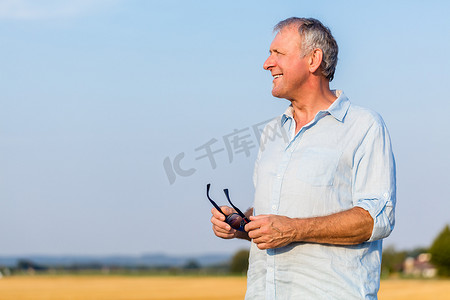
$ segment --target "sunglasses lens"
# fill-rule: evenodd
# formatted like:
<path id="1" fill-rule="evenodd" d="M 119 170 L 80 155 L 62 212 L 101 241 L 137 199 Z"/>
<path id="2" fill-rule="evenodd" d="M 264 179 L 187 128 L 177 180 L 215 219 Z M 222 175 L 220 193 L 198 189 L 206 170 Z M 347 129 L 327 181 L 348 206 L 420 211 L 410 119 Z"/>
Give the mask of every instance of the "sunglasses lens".
<path id="1" fill-rule="evenodd" d="M 235 213 L 232 214 L 227 216 L 226 221 L 231 227 L 237 230 L 240 230 L 241 227 L 242 217 Z"/>

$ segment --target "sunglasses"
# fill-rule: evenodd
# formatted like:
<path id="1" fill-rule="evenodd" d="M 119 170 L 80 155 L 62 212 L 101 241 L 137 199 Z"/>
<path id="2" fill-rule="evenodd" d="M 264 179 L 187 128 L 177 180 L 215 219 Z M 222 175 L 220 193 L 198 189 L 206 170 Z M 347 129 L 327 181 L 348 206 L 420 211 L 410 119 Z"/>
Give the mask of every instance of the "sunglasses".
<path id="1" fill-rule="evenodd" d="M 213 206 L 221 213 L 226 217 L 225 222 L 231 226 L 233 228 L 239 231 L 245 231 L 244 228 L 245 225 L 251 221 L 231 202 L 229 195 L 228 189 L 223 190 L 229 203 L 237 212 L 238 213 L 233 213 L 229 215 L 226 215 L 214 201 L 210 198 L 209 194 L 210 188 L 210 184 L 207 184 L 207 197 Z"/>

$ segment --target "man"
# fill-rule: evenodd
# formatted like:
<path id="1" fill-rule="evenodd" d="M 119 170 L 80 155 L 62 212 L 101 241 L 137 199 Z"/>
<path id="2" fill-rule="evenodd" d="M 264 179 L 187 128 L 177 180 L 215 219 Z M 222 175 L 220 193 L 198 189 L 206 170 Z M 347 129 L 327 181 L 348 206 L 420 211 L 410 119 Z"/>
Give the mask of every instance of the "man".
<path id="1" fill-rule="evenodd" d="M 270 55 L 264 64 L 264 69 L 270 71 L 273 78 L 272 96 L 289 100 L 291 104 L 284 114 L 267 125 L 262 134 L 260 150 L 256 161 L 254 174 L 255 194 L 254 210 L 244 233 L 235 231 L 225 221 L 225 217 L 213 208 L 211 221 L 215 235 L 222 238 L 246 238 L 252 240 L 250 253 L 246 299 L 376 299 L 379 287 L 382 240 L 393 230 L 396 193 L 395 178 L 395 164 L 389 136 L 385 125 L 380 116 L 372 111 L 351 104 L 342 91 L 331 91 L 328 84 L 333 78 L 337 60 L 338 47 L 328 28 L 315 19 L 290 18 L 281 22 L 275 27 L 276 35 L 270 47 Z M 283 130 L 286 138 L 275 138 L 275 129 Z M 230 207 L 223 207 L 224 213 L 229 214 L 233 212 Z"/>

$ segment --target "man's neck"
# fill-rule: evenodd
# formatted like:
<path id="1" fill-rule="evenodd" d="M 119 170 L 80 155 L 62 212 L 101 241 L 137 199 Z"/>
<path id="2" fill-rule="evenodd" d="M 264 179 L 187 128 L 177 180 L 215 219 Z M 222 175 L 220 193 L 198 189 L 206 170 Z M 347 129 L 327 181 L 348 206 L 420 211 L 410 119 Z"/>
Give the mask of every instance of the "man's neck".
<path id="1" fill-rule="evenodd" d="M 294 110 L 293 114 L 296 125 L 296 133 L 305 125 L 312 121 L 316 115 L 319 111 L 328 109 L 333 102 L 337 99 L 336 95 L 330 90 L 328 82 L 321 82 L 321 84 L 312 87 L 304 92 L 294 99 L 289 99 L 291 102 Z"/>

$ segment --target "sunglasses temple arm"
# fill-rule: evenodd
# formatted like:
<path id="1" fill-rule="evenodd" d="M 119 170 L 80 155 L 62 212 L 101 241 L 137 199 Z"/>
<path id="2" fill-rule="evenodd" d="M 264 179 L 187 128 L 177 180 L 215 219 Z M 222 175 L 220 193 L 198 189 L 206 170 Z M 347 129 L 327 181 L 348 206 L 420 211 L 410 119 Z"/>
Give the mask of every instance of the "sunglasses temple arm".
<path id="1" fill-rule="evenodd" d="M 210 198 L 209 194 L 210 184 L 207 184 L 207 197 L 208 199 L 215 208 L 226 217 L 227 217 L 227 216 L 215 202 Z"/>
<path id="2" fill-rule="evenodd" d="M 250 222 L 248 218 L 231 202 L 229 195 L 228 189 L 224 189 L 224 192 L 226 196 L 228 201 L 230 204 L 237 212 L 247 223 Z"/>

